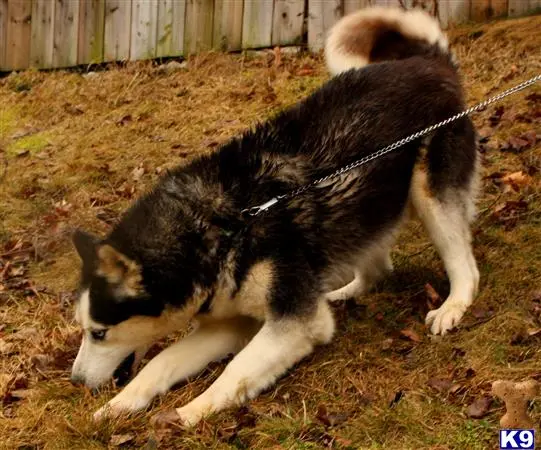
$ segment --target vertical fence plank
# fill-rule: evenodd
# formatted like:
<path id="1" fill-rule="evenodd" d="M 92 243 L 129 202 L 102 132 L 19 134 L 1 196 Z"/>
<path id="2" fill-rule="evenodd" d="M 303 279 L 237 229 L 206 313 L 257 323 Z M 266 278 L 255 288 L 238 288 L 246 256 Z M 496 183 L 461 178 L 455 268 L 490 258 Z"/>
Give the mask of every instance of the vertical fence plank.
<path id="1" fill-rule="evenodd" d="M 276 0 L 274 7 L 274 14 L 272 36 L 272 45 L 284 45 L 301 44 L 303 36 L 304 12 L 304 0 Z"/>
<path id="2" fill-rule="evenodd" d="M 508 9 L 508 0 L 490 0 L 490 17 L 503 17 L 507 15 Z"/>
<path id="3" fill-rule="evenodd" d="M 470 7 L 470 20 L 477 22 L 482 22 L 487 20 L 491 16 L 490 9 L 490 0 L 472 0 Z"/>
<path id="4" fill-rule="evenodd" d="M 39 68 L 49 68 L 54 67 L 53 60 L 54 36 L 54 17 L 55 2 L 50 0 L 33 0 L 32 7 L 31 37 L 30 52 L 30 65 Z"/>
<path id="5" fill-rule="evenodd" d="M 186 54 L 192 54 L 201 51 L 209 51 L 212 47 L 213 23 L 213 0 L 188 0 L 186 6 L 186 16 L 184 42 L 184 50 Z"/>
<path id="6" fill-rule="evenodd" d="M 7 0 L 0 0 L 0 71 L 9 69 L 6 59 L 7 35 L 8 11 L 8 4 Z"/>
<path id="7" fill-rule="evenodd" d="M 439 1 L 438 6 L 438 18 L 442 28 L 446 29 L 449 27 L 450 23 L 450 8 L 449 1 Z"/>
<path id="8" fill-rule="evenodd" d="M 370 0 L 344 0 L 343 5 L 344 11 L 344 15 L 348 15 L 357 10 L 371 6 L 373 2 Z"/>
<path id="9" fill-rule="evenodd" d="M 459 1 L 440 1 L 439 10 L 440 8 L 440 18 L 442 22 L 446 27 L 468 22 L 470 15 L 470 0 L 463 0 Z"/>
<path id="10" fill-rule="evenodd" d="M 242 40 L 242 48 L 256 48 L 269 47 L 272 42 L 273 8 L 275 3 L 271 0 L 245 0 L 243 17 Z"/>
<path id="11" fill-rule="evenodd" d="M 131 33 L 130 60 L 138 60 L 154 58 L 156 54 L 158 7 L 158 2 L 155 0 L 151 1 L 147 0 L 132 0 L 132 20 Z"/>
<path id="12" fill-rule="evenodd" d="M 403 0 L 372 0 L 371 4 L 375 6 L 386 7 L 391 7 L 402 6 L 400 5 L 407 3 Z M 416 3 L 418 7 L 420 4 L 424 3 L 423 0 L 419 0 L 413 3 Z"/>
<path id="13" fill-rule="evenodd" d="M 104 33 L 105 19 L 105 0 L 80 0 L 78 39 L 78 64 L 82 64 L 99 63 L 103 61 Z"/>
<path id="14" fill-rule="evenodd" d="M 32 4 L 27 0 L 9 0 L 8 5 L 7 41 L 6 56 L 6 65 L 13 70 L 25 69 L 29 66 L 30 58 L 31 22 L 31 12 Z"/>
<path id="15" fill-rule="evenodd" d="M 158 0 L 158 6 L 157 29 L 156 57 L 172 56 L 173 36 L 173 0 Z"/>
<path id="16" fill-rule="evenodd" d="M 527 0 L 509 0 L 508 11 L 508 15 L 512 17 L 513 16 L 518 16 L 524 14 L 530 10 L 530 2 Z M 476 0 L 471 0 L 474 1 Z"/>
<path id="17" fill-rule="evenodd" d="M 131 15 L 131 0 L 106 0 L 105 13 L 104 44 L 104 61 L 122 61 L 129 59 L 130 49 Z"/>
<path id="18" fill-rule="evenodd" d="M 158 9 L 158 19 L 157 34 L 156 57 L 179 56 L 183 54 L 183 50 L 186 4 L 186 0 L 159 0 Z"/>
<path id="19" fill-rule="evenodd" d="M 529 10 L 532 12 L 537 12 L 537 13 L 541 12 L 541 0 L 529 0 Z"/>
<path id="20" fill-rule="evenodd" d="M 326 33 L 338 19 L 342 17 L 343 13 L 342 4 L 341 0 L 309 0 L 308 23 L 308 45 L 311 51 L 317 51 L 323 48 Z"/>
<path id="21" fill-rule="evenodd" d="M 67 67 L 77 65 L 78 47 L 78 29 L 79 7 L 79 1 L 65 0 L 56 0 L 54 8 L 54 34 L 53 57 L 53 63 L 55 67 Z"/>
<path id="22" fill-rule="evenodd" d="M 174 0 L 173 11 L 173 42 L 172 40 L 173 51 L 172 49 L 174 55 L 185 55 L 185 44 L 184 39 L 185 35 L 186 19 L 186 0 Z"/>
<path id="23" fill-rule="evenodd" d="M 240 50 L 242 46 L 243 10 L 244 5 L 242 0 L 234 0 L 230 1 L 216 1 L 215 3 L 213 33 L 213 48 L 222 51 L 231 51 Z"/>
<path id="24" fill-rule="evenodd" d="M 6 52 L 6 63 L 9 68 L 13 70 L 25 69 L 29 66 L 30 58 L 31 22 L 32 4 L 27 0 L 8 0 L 8 7 L 7 37 L 6 41 L 7 45 Z"/>

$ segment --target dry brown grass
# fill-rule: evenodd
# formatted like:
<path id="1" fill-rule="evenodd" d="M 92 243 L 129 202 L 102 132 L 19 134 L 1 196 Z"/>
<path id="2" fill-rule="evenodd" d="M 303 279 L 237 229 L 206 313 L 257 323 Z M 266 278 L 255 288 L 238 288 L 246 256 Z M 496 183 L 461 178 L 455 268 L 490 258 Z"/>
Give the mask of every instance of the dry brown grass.
<path id="1" fill-rule="evenodd" d="M 222 141 L 311 92 L 327 78 L 320 58 L 284 57 L 281 67 L 274 67 L 271 53 L 266 57 L 207 55 L 190 60 L 189 70 L 166 75 L 146 63 L 110 68 L 87 78 L 76 72 L 25 72 L 0 79 L 0 178 L 0 448 L 107 448 L 112 435 L 127 434 L 132 438 L 125 446 L 152 448 L 289 448 L 482 449 L 495 447 L 501 404 L 494 402 L 488 415 L 479 421 L 464 414 L 471 401 L 489 392 L 490 382 L 498 378 L 541 378 L 540 338 L 527 333 L 541 326 L 539 295 L 541 276 L 540 147 L 517 153 L 498 150 L 508 138 L 539 127 L 539 99 L 516 95 L 502 103 L 505 113 L 486 146 L 484 174 L 524 172 L 530 177 L 511 189 L 496 176 L 485 180 L 476 227 L 475 250 L 482 276 L 481 293 L 458 331 L 442 339 L 429 336 L 422 325 L 427 299 L 423 286 L 430 282 L 443 296 L 448 288 L 442 265 L 417 225 L 410 226 L 395 249 L 396 274 L 361 301 L 336 307 L 339 328 L 334 342 L 301 363 L 275 387 L 251 403 L 248 410 L 227 412 L 210 418 L 195 430 L 175 430 L 160 434 L 148 427 L 148 415 L 168 406 L 184 404 L 212 382 L 224 365 L 215 364 L 200 376 L 154 403 L 151 412 L 113 423 L 93 425 L 90 415 L 113 394 L 95 396 L 69 383 L 69 367 L 78 344 L 78 334 L 71 317 L 70 293 L 76 285 L 78 260 L 66 236 L 72 227 L 85 227 L 104 234 L 117 215 L 166 168 L 213 149 Z M 451 34 L 461 63 L 470 104 L 541 71 L 541 20 L 540 16 L 454 30 Z M 474 117 L 479 129 L 485 129 L 496 106 Z M 323 405 L 340 424 L 329 427 L 316 411 Z M 399 331 L 412 328 L 421 342 L 410 340 Z M 541 407 L 538 400 L 531 411 L 539 425 Z M 500 204 L 508 207 L 495 219 L 494 212 Z M 539 86 L 527 92 L 541 94 Z"/>

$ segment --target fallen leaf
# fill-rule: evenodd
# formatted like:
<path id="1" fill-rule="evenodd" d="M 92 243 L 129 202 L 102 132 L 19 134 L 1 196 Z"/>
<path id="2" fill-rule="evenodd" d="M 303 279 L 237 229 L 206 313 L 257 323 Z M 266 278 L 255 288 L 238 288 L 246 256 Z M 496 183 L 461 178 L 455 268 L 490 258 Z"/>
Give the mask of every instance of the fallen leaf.
<path id="1" fill-rule="evenodd" d="M 140 165 L 132 171 L 131 176 L 132 174 L 132 179 L 136 182 L 140 180 L 141 178 L 145 173 L 145 168 L 141 165 Z"/>
<path id="2" fill-rule="evenodd" d="M 15 391 L 19 391 L 24 390 L 28 388 L 28 379 L 24 376 L 20 375 L 6 381 L 5 377 L 2 381 L 3 387 L 2 404 L 5 405 L 12 403 L 21 399 L 23 397 L 11 394 Z"/>
<path id="3" fill-rule="evenodd" d="M 45 371 L 49 369 L 50 369 L 51 364 L 54 362 L 54 358 L 52 356 L 43 354 L 36 354 L 31 357 L 30 360 L 33 366 L 37 369 L 41 371 Z"/>
<path id="4" fill-rule="evenodd" d="M 132 122 L 133 119 L 131 115 L 129 114 L 123 116 L 118 120 L 117 120 L 116 124 L 120 126 L 124 126 L 129 123 Z"/>
<path id="5" fill-rule="evenodd" d="M 74 106 L 68 103 L 67 103 L 65 104 L 64 105 L 64 109 L 68 114 L 76 116 L 84 114 L 84 112 L 82 108 L 78 106 Z"/>
<path id="6" fill-rule="evenodd" d="M 440 296 L 430 283 L 426 283 L 424 287 L 426 293 L 428 297 L 429 305 L 428 305 L 431 310 L 435 309 L 441 305 L 442 301 L 442 300 Z"/>
<path id="7" fill-rule="evenodd" d="M 529 146 L 534 146 L 538 142 L 540 138 L 538 134 L 535 130 L 531 130 L 526 132 L 525 132 L 520 135 L 520 138 L 528 142 Z"/>
<path id="8" fill-rule="evenodd" d="M 493 208 L 492 217 L 498 221 L 503 222 L 507 222 L 507 229 L 515 225 L 516 225 L 517 221 L 521 214 L 522 214 L 528 210 L 528 203 L 522 199 L 520 200 L 507 201 L 497 205 Z"/>
<path id="9" fill-rule="evenodd" d="M 493 315 L 493 311 L 490 310 L 480 306 L 476 306 L 471 308 L 470 311 L 473 316 L 478 319 L 485 319 L 490 317 Z"/>
<path id="10" fill-rule="evenodd" d="M 310 76 L 315 74 L 315 70 L 310 68 L 303 68 L 305 69 L 300 69 L 297 73 L 298 76 Z"/>
<path id="11" fill-rule="evenodd" d="M 448 379 L 440 378 L 432 378 L 428 380 L 427 385 L 432 388 L 441 393 L 445 393 L 449 391 L 453 385 L 452 381 Z"/>
<path id="12" fill-rule="evenodd" d="M 498 125 L 505 110 L 504 106 L 501 105 L 497 107 L 493 113 L 489 118 L 489 122 L 492 127 L 494 127 Z"/>
<path id="13" fill-rule="evenodd" d="M 493 129 L 490 127 L 483 127 L 477 131 L 478 142 L 481 143 L 486 143 L 494 133 Z"/>
<path id="14" fill-rule="evenodd" d="M 10 383 L 12 379 L 12 376 L 4 373 L 0 373 L 0 398 L 3 398 L 6 393 L 7 393 L 9 386 Z"/>
<path id="15" fill-rule="evenodd" d="M 54 209 L 56 214 L 64 217 L 68 216 L 72 208 L 72 205 L 65 200 L 60 201 L 54 204 Z"/>
<path id="16" fill-rule="evenodd" d="M 422 342 L 422 338 L 418 335 L 418 333 L 411 329 L 404 329 L 400 331 L 401 334 L 414 342 L 418 343 Z"/>
<path id="17" fill-rule="evenodd" d="M 23 400 L 29 398 L 35 391 L 35 389 L 17 389 L 9 391 L 9 394 L 15 402 L 16 401 Z"/>
<path id="18" fill-rule="evenodd" d="M 117 447 L 130 442 L 134 440 L 135 439 L 135 435 L 130 433 L 126 434 L 116 434 L 111 436 L 109 443 L 111 445 Z"/>
<path id="19" fill-rule="evenodd" d="M 343 438 L 338 436 L 334 436 L 334 441 L 339 444 L 343 447 L 352 447 L 353 445 L 353 441 L 348 439 Z"/>
<path id="20" fill-rule="evenodd" d="M 392 338 L 388 338 L 383 341 L 381 345 L 382 350 L 389 350 L 392 346 L 394 341 Z"/>
<path id="21" fill-rule="evenodd" d="M 541 102 L 541 94 L 537 92 L 533 92 L 525 96 L 525 99 L 530 103 L 532 103 Z"/>
<path id="22" fill-rule="evenodd" d="M 11 343 L 9 343 L 2 339 L 0 339 L 0 355 L 7 355 L 11 354 L 13 349 L 14 349 L 14 345 Z"/>
<path id="23" fill-rule="evenodd" d="M 23 157 L 28 156 L 30 153 L 31 152 L 27 149 L 20 149 L 15 152 L 15 156 L 20 158 Z"/>
<path id="24" fill-rule="evenodd" d="M 389 404 L 389 408 L 392 408 L 397 405 L 404 396 L 404 391 L 400 390 L 396 392 L 393 397 L 390 401 Z"/>
<path id="25" fill-rule="evenodd" d="M 518 72 L 518 69 L 516 65 L 511 65 L 509 72 L 505 75 L 502 78 L 503 81 L 508 81 L 514 78 Z"/>
<path id="26" fill-rule="evenodd" d="M 541 328 L 530 328 L 524 329 L 519 331 L 512 336 L 510 343 L 512 345 L 528 345 L 533 346 L 537 342 L 538 342 L 541 337 Z"/>
<path id="27" fill-rule="evenodd" d="M 471 404 L 467 407 L 467 416 L 476 419 L 480 419 L 486 416 L 492 403 L 492 398 L 488 396 L 484 396 L 477 399 Z"/>
<path id="28" fill-rule="evenodd" d="M 507 141 L 500 146 L 500 150 L 506 152 L 520 153 L 532 146 L 531 142 L 523 137 L 511 136 Z"/>
<path id="29" fill-rule="evenodd" d="M 131 199 L 134 195 L 136 191 L 136 190 L 135 186 L 128 184 L 126 184 L 121 187 L 115 191 L 117 195 L 127 199 Z"/>
<path id="30" fill-rule="evenodd" d="M 180 418 L 178 414 L 174 408 L 169 408 L 155 414 L 150 420 L 150 424 L 157 429 L 161 429 L 174 427 L 180 425 Z"/>
<path id="31" fill-rule="evenodd" d="M 522 171 L 518 171 L 504 176 L 501 179 L 502 182 L 506 184 L 511 186 L 516 192 L 520 191 L 520 188 L 529 185 L 531 182 L 531 177 L 526 174 Z"/>
<path id="32" fill-rule="evenodd" d="M 38 333 L 37 329 L 33 327 L 26 327 L 19 329 L 17 332 L 12 334 L 11 337 L 12 340 L 28 340 L 33 337 L 35 337 Z"/>
<path id="33" fill-rule="evenodd" d="M 16 140 L 26 137 L 39 132 L 40 130 L 36 128 L 29 126 L 24 127 L 26 128 L 17 131 L 13 133 L 10 137 L 11 139 Z"/>
<path id="34" fill-rule="evenodd" d="M 328 427 L 332 427 L 340 424 L 344 422 L 348 419 L 348 414 L 342 413 L 329 413 L 325 405 L 320 405 L 317 410 L 316 417 L 322 424 Z"/>
<path id="35" fill-rule="evenodd" d="M 245 406 L 238 409 L 235 415 L 236 420 L 237 424 L 236 425 L 236 429 L 247 428 L 252 428 L 256 425 L 257 417 L 248 407 Z"/>

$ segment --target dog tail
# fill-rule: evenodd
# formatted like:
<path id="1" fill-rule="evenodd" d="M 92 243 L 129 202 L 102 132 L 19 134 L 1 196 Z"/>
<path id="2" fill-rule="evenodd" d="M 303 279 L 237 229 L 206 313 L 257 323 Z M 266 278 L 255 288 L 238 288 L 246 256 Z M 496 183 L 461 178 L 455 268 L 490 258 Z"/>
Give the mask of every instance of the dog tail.
<path id="1" fill-rule="evenodd" d="M 423 56 L 429 58 L 445 56 L 453 63 L 452 56 L 449 52 L 448 41 L 437 20 L 422 10 L 405 10 L 397 8 L 388 8 L 376 7 L 364 9 L 344 17 L 333 26 L 328 34 L 325 46 L 325 55 L 328 68 L 333 76 L 354 68 L 360 68 L 372 63 L 387 60 L 395 60 L 408 58 L 414 56 Z"/>

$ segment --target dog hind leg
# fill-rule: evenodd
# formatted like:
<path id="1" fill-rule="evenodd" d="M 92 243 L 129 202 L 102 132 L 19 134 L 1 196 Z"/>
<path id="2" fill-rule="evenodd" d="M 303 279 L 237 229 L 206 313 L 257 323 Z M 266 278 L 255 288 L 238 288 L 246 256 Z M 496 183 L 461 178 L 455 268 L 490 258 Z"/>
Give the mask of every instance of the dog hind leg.
<path id="1" fill-rule="evenodd" d="M 450 189 L 443 199 L 430 195 L 427 186 L 423 172 L 416 172 L 412 192 L 412 201 L 417 213 L 444 263 L 450 282 L 450 292 L 449 296 L 440 308 L 429 312 L 426 318 L 426 323 L 431 326 L 432 334 L 444 334 L 458 324 L 466 310 L 470 306 L 477 291 L 479 282 L 479 273 L 472 250 L 470 228 L 469 224 L 472 199 L 469 190 Z"/>

